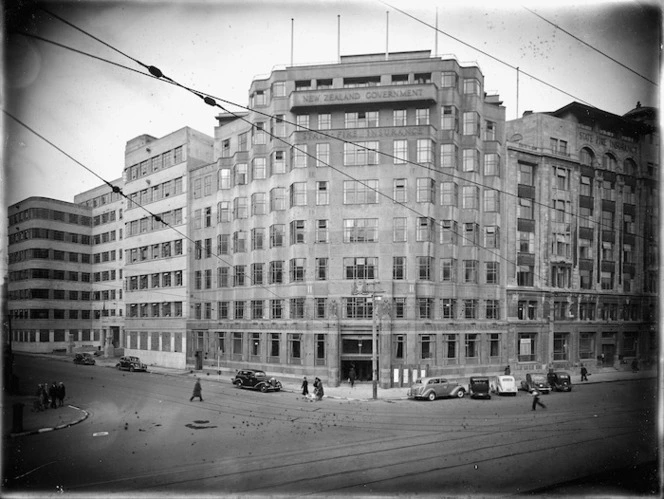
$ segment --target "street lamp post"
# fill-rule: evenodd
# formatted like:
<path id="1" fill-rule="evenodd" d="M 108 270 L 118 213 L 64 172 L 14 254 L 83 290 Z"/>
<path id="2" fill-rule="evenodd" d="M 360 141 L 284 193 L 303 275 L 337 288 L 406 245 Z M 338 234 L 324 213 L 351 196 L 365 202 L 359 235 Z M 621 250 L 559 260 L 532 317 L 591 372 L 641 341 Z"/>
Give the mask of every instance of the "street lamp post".
<path id="1" fill-rule="evenodd" d="M 372 385 L 373 399 L 377 399 L 378 375 L 378 345 L 377 322 L 377 303 L 382 299 L 380 295 L 384 292 L 375 290 L 375 287 L 379 282 L 372 282 L 368 283 L 364 281 L 359 288 L 355 282 L 353 285 L 352 295 L 370 295 L 372 300 Z M 370 291 L 367 290 L 367 285 L 370 285 L 374 288 Z"/>

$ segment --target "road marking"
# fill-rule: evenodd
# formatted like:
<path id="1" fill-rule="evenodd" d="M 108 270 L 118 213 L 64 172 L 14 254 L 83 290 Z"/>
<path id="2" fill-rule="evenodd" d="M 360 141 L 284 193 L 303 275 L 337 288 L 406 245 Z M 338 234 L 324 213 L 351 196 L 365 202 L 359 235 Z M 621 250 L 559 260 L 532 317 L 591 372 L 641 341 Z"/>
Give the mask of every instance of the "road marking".
<path id="1" fill-rule="evenodd" d="M 95 432 L 94 434 L 93 432 L 93 437 L 102 436 L 107 436 L 108 434 L 108 432 Z"/>

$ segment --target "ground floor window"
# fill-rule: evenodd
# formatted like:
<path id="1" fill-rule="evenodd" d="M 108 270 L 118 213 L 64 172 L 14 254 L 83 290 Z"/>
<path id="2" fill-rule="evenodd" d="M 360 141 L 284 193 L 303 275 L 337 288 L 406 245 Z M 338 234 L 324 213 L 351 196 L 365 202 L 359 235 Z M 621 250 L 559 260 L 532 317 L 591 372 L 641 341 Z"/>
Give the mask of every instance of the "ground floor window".
<path id="1" fill-rule="evenodd" d="M 595 333 L 587 332 L 581 332 L 579 335 L 579 359 L 590 359 L 594 358 L 595 346 Z"/>
<path id="2" fill-rule="evenodd" d="M 478 343 L 477 334 L 465 334 L 465 356 L 469 359 L 478 357 Z"/>
<path id="3" fill-rule="evenodd" d="M 435 337 L 432 335 L 420 335 L 420 360 L 430 360 L 434 359 L 435 345 Z"/>
<path id="4" fill-rule="evenodd" d="M 301 362 L 301 333 L 290 333 L 289 336 L 289 353 L 290 351 L 289 359 L 291 363 L 298 364 Z"/>
<path id="5" fill-rule="evenodd" d="M 182 341 L 182 333 L 173 333 L 173 351 L 176 352 L 180 352 L 180 354 L 183 350 Z"/>
<path id="6" fill-rule="evenodd" d="M 147 331 L 140 331 L 139 334 L 139 349 L 142 350 L 147 350 L 148 339 L 148 335 Z"/>
<path id="7" fill-rule="evenodd" d="M 405 335 L 393 335 L 393 355 L 394 359 L 402 360 L 404 357 L 404 349 Z"/>
<path id="8" fill-rule="evenodd" d="M 457 359 L 457 334 L 445 334 L 445 345 L 446 351 L 444 354 L 447 359 Z"/>
<path id="9" fill-rule="evenodd" d="M 496 333 L 491 333 L 490 336 L 490 357 L 499 357 L 500 355 L 500 334 Z"/>
<path id="10" fill-rule="evenodd" d="M 556 361 L 569 360 L 569 333 L 554 333 L 554 342 L 553 346 L 554 350 L 553 355 L 553 360 Z"/>
<path id="11" fill-rule="evenodd" d="M 518 333 L 518 358 L 519 362 L 534 362 L 536 359 L 536 345 L 537 333 Z"/>
<path id="12" fill-rule="evenodd" d="M 260 349 L 261 337 L 260 333 L 252 333 L 251 353 L 252 357 L 256 358 L 260 356 Z"/>
<path id="13" fill-rule="evenodd" d="M 170 352 L 171 350 L 171 333 L 169 332 L 162 332 L 161 335 L 162 347 L 162 351 Z"/>
<path id="14" fill-rule="evenodd" d="M 278 362 L 280 354 L 280 333 L 270 333 L 270 353 L 271 361 L 276 361 Z"/>
<path id="15" fill-rule="evenodd" d="M 623 336 L 623 342 L 622 355 L 626 357 L 635 357 L 637 354 L 637 343 L 638 333 L 634 332 L 625 332 Z"/>
<path id="16" fill-rule="evenodd" d="M 159 349 L 159 332 L 151 332 L 150 337 L 150 349 L 154 351 L 158 351 Z"/>
<path id="17" fill-rule="evenodd" d="M 325 365 L 325 348 L 326 336 L 323 334 L 316 334 L 316 365 Z"/>
<path id="18" fill-rule="evenodd" d="M 233 360 L 242 360 L 243 342 L 243 336 L 241 332 L 232 332 L 232 348 Z"/>

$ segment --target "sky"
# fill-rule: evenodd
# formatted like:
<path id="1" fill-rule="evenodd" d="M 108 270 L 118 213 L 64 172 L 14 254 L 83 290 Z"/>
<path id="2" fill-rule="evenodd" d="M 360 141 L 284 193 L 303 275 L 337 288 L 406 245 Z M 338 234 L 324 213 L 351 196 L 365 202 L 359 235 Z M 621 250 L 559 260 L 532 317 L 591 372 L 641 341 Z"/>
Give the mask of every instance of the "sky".
<path id="1" fill-rule="evenodd" d="M 295 64 L 335 63 L 340 55 L 426 50 L 441 56 L 453 56 L 464 65 L 478 64 L 484 75 L 486 92 L 500 94 L 510 120 L 526 111 L 553 111 L 575 100 L 621 115 L 634 108 L 638 100 L 645 106 L 659 106 L 660 65 L 661 19 L 657 4 L 641 0 L 507 3 L 439 0 L 396 0 L 385 3 L 378 0 L 254 0 L 180 1 L 121 1 L 42 2 L 41 6 L 130 57 L 123 55 L 39 9 L 6 7 L 2 102 L 4 112 L 3 187 L 5 208 L 30 196 L 43 196 L 73 202 L 74 195 L 123 176 L 125 142 L 143 133 L 159 138 L 187 125 L 213 137 L 218 111 L 182 89 L 138 73 L 147 71 L 132 59 L 160 68 L 164 74 L 184 85 L 241 105 L 248 105 L 248 89 L 255 76 L 268 76 L 273 69 Z M 40 40 L 36 36 L 93 55 L 98 59 Z M 566 31 L 604 53 L 607 57 L 579 42 Z M 519 70 L 518 105 L 517 100 L 517 66 Z"/>

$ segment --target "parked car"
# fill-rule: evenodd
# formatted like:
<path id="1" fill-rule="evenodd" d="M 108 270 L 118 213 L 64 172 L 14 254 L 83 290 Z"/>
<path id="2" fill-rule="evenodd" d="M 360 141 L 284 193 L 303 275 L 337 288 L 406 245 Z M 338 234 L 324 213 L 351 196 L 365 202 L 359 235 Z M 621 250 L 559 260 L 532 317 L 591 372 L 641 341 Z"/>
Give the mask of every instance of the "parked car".
<path id="1" fill-rule="evenodd" d="M 551 390 L 551 386 L 550 386 L 545 373 L 527 373 L 525 380 L 521 381 L 521 386 L 524 391 L 531 392 L 532 390 L 536 390 L 541 393 L 548 394 Z"/>
<path id="2" fill-rule="evenodd" d="M 238 370 L 234 378 L 231 379 L 232 383 L 238 388 L 248 388 L 258 390 L 262 392 L 273 391 L 280 391 L 282 388 L 282 384 L 274 377 L 269 377 L 264 371 L 255 369 L 248 369 L 246 370 Z"/>
<path id="3" fill-rule="evenodd" d="M 94 358 L 91 354 L 87 353 L 77 353 L 74 357 L 73 361 L 75 364 L 88 365 L 95 365 L 96 362 Z"/>
<path id="4" fill-rule="evenodd" d="M 451 381 L 438 377 L 424 377 L 416 380 L 414 384 L 409 389 L 407 393 L 408 398 L 415 399 L 427 399 L 431 401 L 435 400 L 436 398 L 451 397 L 463 398 L 466 392 L 465 388 L 457 382 Z"/>
<path id="5" fill-rule="evenodd" d="M 489 377 L 485 376 L 471 376 L 469 384 L 469 393 L 471 398 L 482 398 L 489 399 L 491 398 L 490 391 L 490 382 Z"/>
<path id="6" fill-rule="evenodd" d="M 493 377 L 492 382 L 492 391 L 497 394 L 502 395 L 512 395 L 516 396 L 518 389 L 516 381 L 513 376 L 503 375 Z"/>
<path id="7" fill-rule="evenodd" d="M 553 390 L 560 391 L 572 391 L 572 384 L 570 375 L 566 372 L 558 371 L 556 372 L 552 372 L 547 374 L 548 381 Z"/>
<path id="8" fill-rule="evenodd" d="M 120 358 L 120 361 L 116 365 L 117 368 L 121 370 L 129 370 L 130 372 L 139 371 L 147 371 L 147 365 L 141 362 L 139 357 L 131 356 L 124 356 Z"/>

